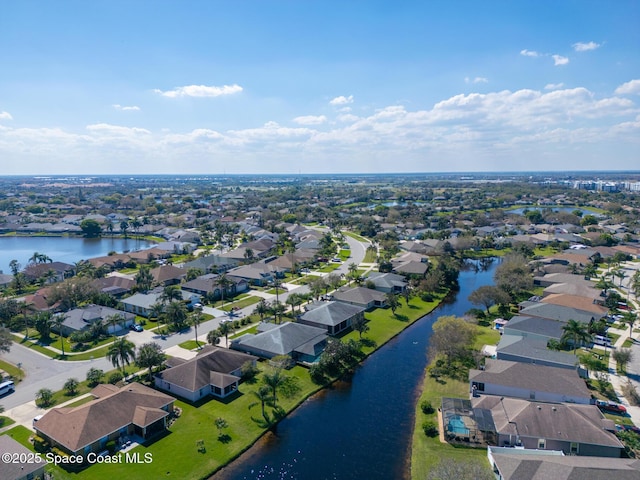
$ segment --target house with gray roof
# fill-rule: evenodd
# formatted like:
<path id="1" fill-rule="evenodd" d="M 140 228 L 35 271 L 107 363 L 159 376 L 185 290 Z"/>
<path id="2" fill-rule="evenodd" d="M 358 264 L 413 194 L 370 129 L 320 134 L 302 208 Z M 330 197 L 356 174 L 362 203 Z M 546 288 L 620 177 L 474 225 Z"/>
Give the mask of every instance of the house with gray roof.
<path id="1" fill-rule="evenodd" d="M 6 274 L 0 273 L 0 289 L 8 287 L 13 281 L 13 275 Z"/>
<path id="2" fill-rule="evenodd" d="M 584 404 L 592 404 L 593 402 L 591 394 L 584 381 L 575 370 L 564 369 L 530 363 L 524 363 L 493 359 L 487 359 L 483 370 L 471 369 L 469 373 L 470 390 L 473 396 L 488 395 L 504 396 L 548 402 L 566 402 Z"/>
<path id="3" fill-rule="evenodd" d="M 522 315 L 511 318 L 508 323 L 504 325 L 503 330 L 504 334 L 509 335 L 517 335 L 542 341 L 546 344 L 549 340 L 553 339 L 559 342 L 564 332 L 563 328 L 566 324 L 566 322 L 537 317 L 531 317 Z"/>
<path id="4" fill-rule="evenodd" d="M 239 260 L 232 259 L 223 257 L 219 255 L 210 255 L 206 256 L 202 256 L 184 264 L 183 268 L 187 269 L 194 268 L 202 270 L 205 273 L 215 273 L 219 271 L 225 271 L 240 264 Z"/>
<path id="5" fill-rule="evenodd" d="M 502 334 L 496 350 L 496 359 L 533 364 L 576 370 L 581 377 L 587 377 L 586 371 L 578 367 L 579 363 L 578 357 L 568 352 L 554 351 L 547 348 L 545 341 L 517 335 Z"/>
<path id="6" fill-rule="evenodd" d="M 253 285 L 264 286 L 271 282 L 276 278 L 281 278 L 284 273 L 282 269 L 267 263 L 258 262 L 252 264 L 240 266 L 227 271 L 229 276 L 243 279 Z"/>
<path id="7" fill-rule="evenodd" d="M 526 449 L 554 450 L 576 455 L 620 458 L 625 448 L 615 434 L 615 423 L 605 418 L 596 405 L 539 402 L 515 398 L 488 395 L 470 399 L 473 412 L 480 411 L 490 418 L 497 446 L 522 446 Z"/>
<path id="8" fill-rule="evenodd" d="M 315 302 L 304 307 L 308 310 L 298 317 L 298 323 L 320 328 L 324 328 L 329 335 L 336 335 L 350 328 L 354 320 L 358 318 L 363 318 L 365 309 L 362 307 L 336 301 L 326 301 L 322 302 Z"/>
<path id="9" fill-rule="evenodd" d="M 119 331 L 126 330 L 129 326 L 135 322 L 135 315 L 130 313 L 112 308 L 99 305 L 91 305 L 81 308 L 77 308 L 64 313 L 56 314 L 65 316 L 62 325 L 62 331 L 63 335 L 68 336 L 75 332 L 88 330 L 93 323 L 100 321 L 104 322 L 109 334 L 114 334 Z M 111 317 L 118 317 L 118 323 L 114 325 L 106 325 Z"/>
<path id="10" fill-rule="evenodd" d="M 385 308 L 387 305 L 387 299 L 385 294 L 376 290 L 363 287 L 356 287 L 350 288 L 346 287 L 346 288 L 338 290 L 331 294 L 330 297 L 333 300 L 361 307 L 368 311 L 372 310 L 375 308 Z"/>
<path id="11" fill-rule="evenodd" d="M 540 302 L 521 302 L 519 305 L 521 315 L 544 318 L 565 322 L 572 319 L 582 323 L 589 324 L 602 318 L 605 315 L 596 314 L 592 312 L 577 309 L 560 305 Z"/>
<path id="12" fill-rule="evenodd" d="M 147 293 L 137 293 L 120 301 L 124 310 L 131 313 L 145 317 L 149 317 L 152 306 L 157 303 L 161 303 L 161 299 L 162 291 L 154 291 Z M 180 290 L 183 300 L 189 307 L 201 302 L 201 295 L 191 292 L 183 290 Z"/>
<path id="13" fill-rule="evenodd" d="M 403 293 L 407 287 L 407 283 L 404 277 L 401 275 L 390 273 L 372 272 L 366 279 L 367 282 L 371 281 L 374 285 L 376 290 L 386 293 Z"/>
<path id="14" fill-rule="evenodd" d="M 565 455 L 561 452 L 557 452 L 496 447 L 490 447 L 488 454 L 491 467 L 498 480 L 613 480 L 636 480 L 640 478 L 640 461 L 632 458 L 580 457 L 573 455 Z"/>
<path id="15" fill-rule="evenodd" d="M 292 322 L 287 322 L 279 325 L 268 323 L 259 323 L 257 334 L 246 334 L 231 340 L 231 349 L 243 352 L 263 358 L 270 359 L 279 355 L 288 355 L 295 361 L 303 363 L 312 363 L 318 360 L 326 345 L 327 338 L 326 329 L 319 328 Z"/>
<path id="16" fill-rule="evenodd" d="M 245 363 L 249 362 L 255 366 L 257 358 L 254 356 L 224 348 L 205 346 L 196 357 L 168 368 L 158 373 L 155 377 L 155 386 L 172 394 L 180 396 L 194 402 L 208 395 L 218 398 L 224 398 L 237 391 L 242 375 L 242 367 Z"/>
<path id="17" fill-rule="evenodd" d="M 46 458 L 42 458 L 41 461 L 27 461 L 34 458 L 32 452 L 8 435 L 0 435 L 0 451 L 4 454 L 11 454 L 11 459 L 17 461 L 0 461 L 0 478 L 4 480 L 32 480 L 38 478 L 44 478 L 44 469 L 47 464 Z"/>

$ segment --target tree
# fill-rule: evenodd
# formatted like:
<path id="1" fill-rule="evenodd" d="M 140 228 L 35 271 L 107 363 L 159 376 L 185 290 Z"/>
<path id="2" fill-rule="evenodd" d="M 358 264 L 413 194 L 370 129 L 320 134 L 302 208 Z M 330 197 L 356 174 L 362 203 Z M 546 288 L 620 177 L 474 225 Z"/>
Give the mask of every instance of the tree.
<path id="1" fill-rule="evenodd" d="M 199 268 L 192 267 L 187 270 L 186 278 L 187 282 L 195 279 L 202 275 L 204 275 L 204 271 L 203 270 Z"/>
<path id="2" fill-rule="evenodd" d="M 182 293 L 180 289 L 175 285 L 171 285 L 164 288 L 162 293 L 160 297 L 161 302 L 167 304 L 165 303 L 170 303 L 176 301 L 181 301 L 183 297 L 182 298 Z"/>
<path id="3" fill-rule="evenodd" d="M 41 340 L 48 340 L 50 337 L 53 321 L 51 312 L 45 311 L 43 312 L 39 312 L 34 316 L 34 320 L 33 325 L 40 335 Z"/>
<path id="4" fill-rule="evenodd" d="M 220 343 L 220 339 L 221 335 L 219 329 L 215 329 L 210 331 L 207 334 L 207 342 L 212 345 L 217 345 Z"/>
<path id="5" fill-rule="evenodd" d="M 277 392 L 280 387 L 286 382 L 286 376 L 280 368 L 273 368 L 268 371 L 265 371 L 262 379 L 264 384 L 271 389 L 271 396 L 273 400 L 275 406 L 277 403 Z"/>
<path id="6" fill-rule="evenodd" d="M 282 319 L 282 317 L 285 311 L 285 307 L 283 303 L 277 300 L 272 303 L 271 308 L 272 311 L 274 315 L 276 323 L 281 323 Z"/>
<path id="7" fill-rule="evenodd" d="M 91 367 L 86 374 L 86 379 L 90 387 L 94 387 L 100 383 L 101 383 L 104 374 L 103 370 Z"/>
<path id="8" fill-rule="evenodd" d="M 135 360 L 135 344 L 123 337 L 124 338 L 117 339 L 110 347 L 106 355 L 108 360 L 117 368 L 121 368 L 123 376 L 125 375 L 125 369 L 124 371 L 125 364 L 128 365 Z"/>
<path id="9" fill-rule="evenodd" d="M 325 283 L 327 287 L 325 288 L 329 288 L 329 287 L 333 290 L 337 290 L 340 286 L 342 282 L 342 279 L 340 275 L 335 273 L 330 273 L 325 279 Z"/>
<path id="10" fill-rule="evenodd" d="M 128 234 L 129 224 L 126 220 L 122 220 L 120 224 L 120 230 L 123 234 L 125 239 L 128 238 Z"/>
<path id="11" fill-rule="evenodd" d="M 358 315 L 352 319 L 352 328 L 359 333 L 359 338 L 362 339 L 362 335 L 371 329 L 369 328 L 367 320 L 364 315 Z"/>
<path id="12" fill-rule="evenodd" d="M 633 329 L 636 319 L 636 314 L 630 311 L 624 314 L 622 319 L 623 323 L 627 324 L 629 327 L 629 338 L 632 338 L 632 333 Z"/>
<path id="13" fill-rule="evenodd" d="M 114 342 L 116 338 L 115 334 L 117 325 L 122 325 L 126 320 L 124 316 L 119 313 L 115 313 L 117 314 L 110 315 L 105 318 L 105 326 L 107 327 L 107 331 L 111 326 L 114 338 Z"/>
<path id="14" fill-rule="evenodd" d="M 224 429 L 228 428 L 228 423 L 224 418 L 220 417 L 219 417 L 214 420 L 215 425 L 218 430 L 218 439 L 222 441 L 226 436 L 222 433 Z"/>
<path id="15" fill-rule="evenodd" d="M 262 417 L 266 420 L 269 418 L 266 416 L 265 405 L 269 404 L 272 400 L 271 393 L 271 388 L 266 385 L 262 385 L 256 390 L 251 391 L 252 395 L 259 401 L 249 405 L 249 409 L 258 404 L 258 402 L 261 406 Z"/>
<path id="16" fill-rule="evenodd" d="M 526 258 L 519 254 L 512 253 L 505 256 L 504 261 L 495 269 L 494 278 L 497 286 L 510 295 L 512 299 L 516 299 L 518 295 L 531 289 L 533 285 L 533 279 L 529 271 L 528 263 Z"/>
<path id="17" fill-rule="evenodd" d="M 162 365 L 166 358 L 166 356 L 163 352 L 161 347 L 158 343 L 150 342 L 140 346 L 137 353 L 135 361 L 137 366 L 141 368 L 148 368 L 148 379 L 150 383 L 152 380 L 153 367 Z"/>
<path id="18" fill-rule="evenodd" d="M 50 406 L 53 399 L 53 391 L 47 388 L 42 388 L 36 392 L 35 401 L 36 401 L 36 405 L 42 408 Z"/>
<path id="19" fill-rule="evenodd" d="M 12 344 L 12 338 L 9 329 L 4 327 L 0 327 L 0 353 L 8 353 Z"/>
<path id="20" fill-rule="evenodd" d="M 323 277 L 314 277 L 308 284 L 309 289 L 313 298 L 317 301 L 322 294 L 325 287 L 325 283 Z"/>
<path id="21" fill-rule="evenodd" d="M 269 303 L 263 298 L 256 304 L 256 306 L 253 312 L 253 313 L 259 315 L 261 323 L 263 321 L 265 316 L 269 313 L 270 309 Z"/>
<path id="22" fill-rule="evenodd" d="M 153 277 L 150 271 L 150 267 L 147 265 L 141 265 L 135 277 L 136 286 L 139 291 L 145 292 L 149 290 L 153 284 Z"/>
<path id="23" fill-rule="evenodd" d="M 220 287 L 221 291 L 221 308 L 224 306 L 225 296 L 228 290 L 233 284 L 233 283 L 223 272 L 223 274 L 219 276 L 216 280 L 217 285 Z"/>
<path id="24" fill-rule="evenodd" d="M 386 301 L 391 310 L 394 315 L 396 311 L 400 305 L 400 302 L 397 294 L 390 292 L 386 294 Z"/>
<path id="25" fill-rule="evenodd" d="M 64 348 L 65 339 L 63 335 L 63 324 L 66 319 L 67 318 L 65 314 L 56 314 L 53 318 L 53 323 L 55 326 L 59 336 L 62 349 L 62 357 L 66 356 Z"/>
<path id="26" fill-rule="evenodd" d="M 626 366 L 631 360 L 633 356 L 631 349 L 620 348 L 613 350 L 612 357 L 617 362 L 618 370 L 622 371 L 626 371 Z"/>
<path id="27" fill-rule="evenodd" d="M 473 346 L 473 342 L 477 334 L 477 327 L 463 318 L 452 316 L 442 316 L 437 319 L 432 328 L 433 332 L 430 341 L 434 354 L 443 354 L 449 363 L 466 356 L 468 352 Z"/>
<path id="28" fill-rule="evenodd" d="M 193 314 L 190 319 L 190 324 L 194 327 L 195 333 L 195 340 L 199 348 L 198 337 L 198 326 L 203 322 L 204 318 L 202 312 L 202 308 L 200 307 L 201 308 L 196 308 Z"/>
<path id="29" fill-rule="evenodd" d="M 100 237 L 102 232 L 101 224 L 95 220 L 91 219 L 86 219 L 81 222 L 80 227 L 85 237 L 89 238 L 93 238 Z"/>
<path id="30" fill-rule="evenodd" d="M 79 385 L 79 381 L 75 378 L 69 378 L 65 383 L 63 387 L 67 396 L 72 396 L 76 394 Z"/>
<path id="31" fill-rule="evenodd" d="M 304 301 L 300 294 L 293 292 L 287 298 L 286 303 L 292 307 L 292 312 L 295 317 L 296 312 L 296 308 L 294 307 L 300 306 L 303 302 Z"/>
<path id="32" fill-rule="evenodd" d="M 235 330 L 233 323 L 234 322 L 228 321 L 220 324 L 219 329 L 218 327 L 218 332 L 220 336 L 224 335 L 226 344 L 227 347 L 229 345 L 228 336 L 230 334 Z"/>
<path id="33" fill-rule="evenodd" d="M 350 280 L 349 285 L 351 281 L 351 280 L 355 280 L 358 275 L 358 266 L 357 264 L 352 262 L 348 266 L 348 275 Z"/>
<path id="34" fill-rule="evenodd" d="M 562 327 L 563 333 L 561 339 L 562 342 L 566 342 L 567 340 L 571 340 L 573 345 L 573 352 L 575 356 L 578 345 L 587 342 L 591 340 L 591 334 L 589 334 L 587 325 L 572 319 L 570 319 L 565 326 Z"/>
<path id="35" fill-rule="evenodd" d="M 165 315 L 168 323 L 173 325 L 175 330 L 181 329 L 187 319 L 187 310 L 185 306 L 182 302 L 174 302 L 169 303 L 166 308 Z"/>
<path id="36" fill-rule="evenodd" d="M 475 290 L 469 295 L 468 300 L 475 305 L 483 305 L 486 309 L 488 315 L 490 307 L 496 304 L 505 304 L 509 303 L 510 299 L 509 295 L 503 290 L 495 286 L 485 285 L 487 286 L 482 286 Z"/>

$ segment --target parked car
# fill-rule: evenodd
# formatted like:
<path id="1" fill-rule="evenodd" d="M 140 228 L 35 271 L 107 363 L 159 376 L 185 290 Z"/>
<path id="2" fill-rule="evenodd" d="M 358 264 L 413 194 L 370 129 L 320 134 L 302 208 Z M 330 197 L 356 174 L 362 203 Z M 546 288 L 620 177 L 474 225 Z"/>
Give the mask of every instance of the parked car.
<path id="1" fill-rule="evenodd" d="M 622 429 L 626 431 L 630 431 L 640 435 L 640 428 L 634 425 L 622 425 Z"/>
<path id="2" fill-rule="evenodd" d="M 0 385 L 0 396 L 10 393 L 12 393 L 15 391 L 15 387 L 14 382 L 9 380 L 10 381 L 1 382 Z"/>
<path id="3" fill-rule="evenodd" d="M 137 332 L 141 332 L 143 331 L 143 327 L 139 324 L 135 323 L 129 326 L 130 330 Z"/>
<path id="4" fill-rule="evenodd" d="M 602 412 L 618 414 L 622 415 L 627 413 L 626 407 L 623 406 L 614 402 L 610 402 L 598 400 L 597 399 L 596 404 Z"/>

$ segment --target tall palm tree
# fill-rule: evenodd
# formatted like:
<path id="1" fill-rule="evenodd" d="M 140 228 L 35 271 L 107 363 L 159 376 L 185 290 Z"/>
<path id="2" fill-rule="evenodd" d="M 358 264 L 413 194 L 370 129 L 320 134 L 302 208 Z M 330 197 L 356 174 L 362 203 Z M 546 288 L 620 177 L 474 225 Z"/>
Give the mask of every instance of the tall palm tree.
<path id="1" fill-rule="evenodd" d="M 625 323 L 629 326 L 629 338 L 633 337 L 632 336 L 632 332 L 636 319 L 636 314 L 630 311 L 624 314 L 622 320 Z"/>
<path id="2" fill-rule="evenodd" d="M 195 340 L 198 347 L 199 347 L 198 338 L 198 326 L 202 323 L 203 319 L 202 308 L 196 308 L 193 314 L 190 319 L 190 324 L 194 327 L 195 333 Z"/>
<path id="3" fill-rule="evenodd" d="M 124 366 L 129 364 L 135 360 L 135 344 L 124 337 L 119 339 L 118 339 L 112 344 L 107 353 L 107 359 L 117 368 L 121 368 L 124 376 L 125 373 Z"/>
<path id="4" fill-rule="evenodd" d="M 563 342 L 569 339 L 571 339 L 573 343 L 573 352 L 575 356 L 575 354 L 579 343 L 585 343 L 591 340 L 591 335 L 588 331 L 588 325 L 585 324 L 572 319 L 570 319 L 565 326 L 562 327 L 563 333 L 561 339 Z"/>
<path id="5" fill-rule="evenodd" d="M 263 321 L 265 316 L 269 313 L 270 309 L 270 307 L 267 301 L 263 298 L 256 304 L 256 306 L 253 312 L 254 313 L 259 315 L 261 322 Z"/>
<path id="6" fill-rule="evenodd" d="M 277 368 L 270 371 L 266 371 L 263 375 L 263 383 L 271 389 L 271 393 L 274 404 L 277 404 L 277 391 L 286 381 L 286 377 L 281 369 Z"/>
<path id="7" fill-rule="evenodd" d="M 233 322 L 229 321 L 227 322 L 221 323 L 218 329 L 220 335 L 224 335 L 227 347 L 228 347 L 229 344 L 228 339 L 229 334 L 233 332 L 235 328 L 233 324 Z"/>
<path id="8" fill-rule="evenodd" d="M 224 305 L 225 295 L 228 291 L 229 287 L 233 285 L 233 282 L 227 277 L 225 273 L 222 273 L 216 280 L 217 285 L 220 287 L 221 291 L 221 309 Z"/>
<path id="9" fill-rule="evenodd" d="M 180 302 L 171 302 L 167 307 L 165 313 L 166 318 L 168 323 L 173 324 L 178 331 L 182 327 L 185 322 L 187 318 L 187 311 L 184 303 Z"/>
<path id="10" fill-rule="evenodd" d="M 150 271 L 149 266 L 145 265 L 141 265 L 135 277 L 136 286 L 140 291 L 144 292 L 148 291 L 151 287 L 153 283 L 153 277 Z"/>
<path id="11" fill-rule="evenodd" d="M 266 385 L 261 385 L 258 389 L 251 392 L 253 396 L 257 399 L 261 406 L 262 415 L 265 420 L 268 420 L 266 414 L 265 409 L 265 405 L 269 404 L 272 400 L 271 393 L 271 389 Z M 250 404 L 248 408 L 251 408 L 257 404 L 257 403 Z"/>
<path id="12" fill-rule="evenodd" d="M 180 289 L 175 286 L 168 286 L 164 288 L 164 289 L 161 295 L 160 300 L 164 303 L 170 303 L 174 301 L 178 301 L 182 300 L 182 293 Z"/>
<path id="13" fill-rule="evenodd" d="M 112 327 L 112 331 L 115 342 L 116 336 L 115 334 L 116 330 L 116 326 L 125 322 L 125 318 L 122 314 L 116 313 L 117 314 L 110 315 L 105 318 L 105 324 L 107 328 Z"/>
<path id="14" fill-rule="evenodd" d="M 64 345 L 65 339 L 63 335 L 62 328 L 63 322 L 65 321 L 67 317 L 63 314 L 58 314 L 53 318 L 53 322 L 58 332 L 62 349 L 62 357 L 66 356 L 65 355 Z"/>

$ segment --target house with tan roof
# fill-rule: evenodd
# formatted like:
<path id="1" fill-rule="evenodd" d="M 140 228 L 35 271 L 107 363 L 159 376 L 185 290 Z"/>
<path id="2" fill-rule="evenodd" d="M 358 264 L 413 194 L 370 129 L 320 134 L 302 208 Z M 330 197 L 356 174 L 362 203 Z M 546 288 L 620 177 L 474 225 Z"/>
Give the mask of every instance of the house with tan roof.
<path id="1" fill-rule="evenodd" d="M 108 441 L 117 441 L 129 435 L 136 435 L 145 441 L 166 430 L 167 426 L 166 420 L 172 410 L 175 398 L 137 383 L 131 383 L 120 388 L 107 384 L 100 385 L 91 392 L 95 399 L 80 406 L 53 408 L 40 418 L 34 426 L 36 433 L 50 444 L 72 455 L 86 455 L 91 452 L 99 453 L 105 450 Z"/>

